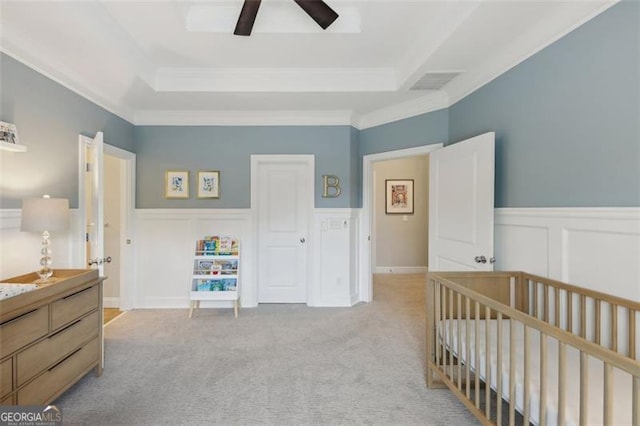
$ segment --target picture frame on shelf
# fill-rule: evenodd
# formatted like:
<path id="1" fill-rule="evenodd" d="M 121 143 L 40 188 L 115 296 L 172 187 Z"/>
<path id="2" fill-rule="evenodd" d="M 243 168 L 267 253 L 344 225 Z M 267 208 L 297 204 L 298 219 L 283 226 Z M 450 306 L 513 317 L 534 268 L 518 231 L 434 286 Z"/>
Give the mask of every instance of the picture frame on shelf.
<path id="1" fill-rule="evenodd" d="M 0 121 L 0 142 L 3 142 L 13 144 L 19 144 L 19 140 L 17 131 L 17 127 L 11 123 Z"/>
<path id="2" fill-rule="evenodd" d="M 385 179 L 385 214 L 414 214 L 414 179 Z"/>
<path id="3" fill-rule="evenodd" d="M 189 198 L 189 171 L 177 170 L 167 170 L 165 174 L 165 198 L 170 199 L 185 199 Z"/>
<path id="4" fill-rule="evenodd" d="M 220 195 L 220 171 L 198 171 L 197 178 L 198 187 L 197 192 L 197 198 L 203 199 L 208 198 L 212 198 L 217 199 Z"/>

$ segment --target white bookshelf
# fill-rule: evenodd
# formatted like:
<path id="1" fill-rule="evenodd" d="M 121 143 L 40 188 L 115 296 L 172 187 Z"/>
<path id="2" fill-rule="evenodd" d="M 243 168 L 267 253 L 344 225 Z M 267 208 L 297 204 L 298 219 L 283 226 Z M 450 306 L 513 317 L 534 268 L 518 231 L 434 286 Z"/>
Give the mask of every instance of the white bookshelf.
<path id="1" fill-rule="evenodd" d="M 237 319 L 240 301 L 239 294 L 239 271 L 240 265 L 239 246 L 237 240 L 227 237 L 209 236 L 197 241 L 193 264 L 191 281 L 189 318 L 193 316 L 193 309 L 200 309 L 200 301 L 233 301 L 234 314 Z"/>

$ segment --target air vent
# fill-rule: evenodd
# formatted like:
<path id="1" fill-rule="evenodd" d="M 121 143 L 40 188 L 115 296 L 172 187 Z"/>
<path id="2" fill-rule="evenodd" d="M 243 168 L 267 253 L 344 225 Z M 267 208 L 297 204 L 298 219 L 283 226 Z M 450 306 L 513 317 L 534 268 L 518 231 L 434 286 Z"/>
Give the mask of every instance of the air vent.
<path id="1" fill-rule="evenodd" d="M 409 90 L 439 90 L 461 73 L 458 72 L 444 72 L 440 73 L 427 73 L 416 82 Z"/>

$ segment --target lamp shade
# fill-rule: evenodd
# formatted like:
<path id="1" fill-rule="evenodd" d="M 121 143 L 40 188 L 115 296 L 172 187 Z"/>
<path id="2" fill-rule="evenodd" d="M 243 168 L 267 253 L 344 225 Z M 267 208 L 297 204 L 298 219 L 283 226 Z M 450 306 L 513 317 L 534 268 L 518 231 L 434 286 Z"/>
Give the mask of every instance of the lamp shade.
<path id="1" fill-rule="evenodd" d="M 21 231 L 31 231 L 35 232 L 52 231 L 58 231 L 67 230 L 69 223 L 69 204 L 67 199 L 55 198 L 48 198 L 46 196 L 43 198 L 27 199 L 23 200 L 21 224 Z"/>

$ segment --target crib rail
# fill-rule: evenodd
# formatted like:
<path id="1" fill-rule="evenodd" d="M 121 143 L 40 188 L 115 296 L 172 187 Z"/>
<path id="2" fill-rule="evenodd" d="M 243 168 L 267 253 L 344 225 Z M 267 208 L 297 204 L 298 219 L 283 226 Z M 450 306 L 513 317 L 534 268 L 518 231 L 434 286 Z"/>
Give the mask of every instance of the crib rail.
<path id="1" fill-rule="evenodd" d="M 602 424 L 612 424 L 614 402 L 617 396 L 613 376 L 623 374 L 631 381 L 631 403 L 630 424 L 640 426 L 640 364 L 637 360 L 635 333 L 640 304 L 534 275 L 519 272 L 495 273 L 430 273 L 427 282 L 427 385 L 432 388 L 442 383 L 449 387 L 484 424 L 516 424 L 516 375 L 519 370 L 524 379 L 520 413 L 525 421 L 545 425 L 548 417 L 547 396 L 551 390 L 556 397 L 557 424 L 567 424 L 567 380 L 579 380 L 579 424 L 587 424 L 589 417 L 589 392 L 602 392 Z M 590 388 L 589 363 L 596 359 L 603 364 L 602 388 Z M 567 351 L 578 351 L 580 378 L 566 377 Z M 523 334 L 524 356 L 519 365 L 516 359 L 517 332 Z M 548 372 L 551 356 L 557 367 L 551 385 Z M 486 284 L 492 275 L 496 276 L 493 286 L 471 284 L 476 277 Z M 532 354 L 532 334 L 537 335 L 538 353 Z M 502 395 L 510 402 L 504 416 Z M 481 349 L 480 330 L 484 331 L 484 354 Z M 538 373 L 534 376 L 533 361 L 539 362 Z M 536 380 L 537 388 L 533 394 L 529 384 Z M 490 362 L 497 357 L 497 372 Z M 557 349 L 550 355 L 550 345 Z M 492 398 L 492 388 L 498 397 Z M 505 379 L 504 365 L 508 366 Z M 492 321 L 496 331 L 492 331 Z M 532 405 L 534 399 L 539 403 Z"/>

